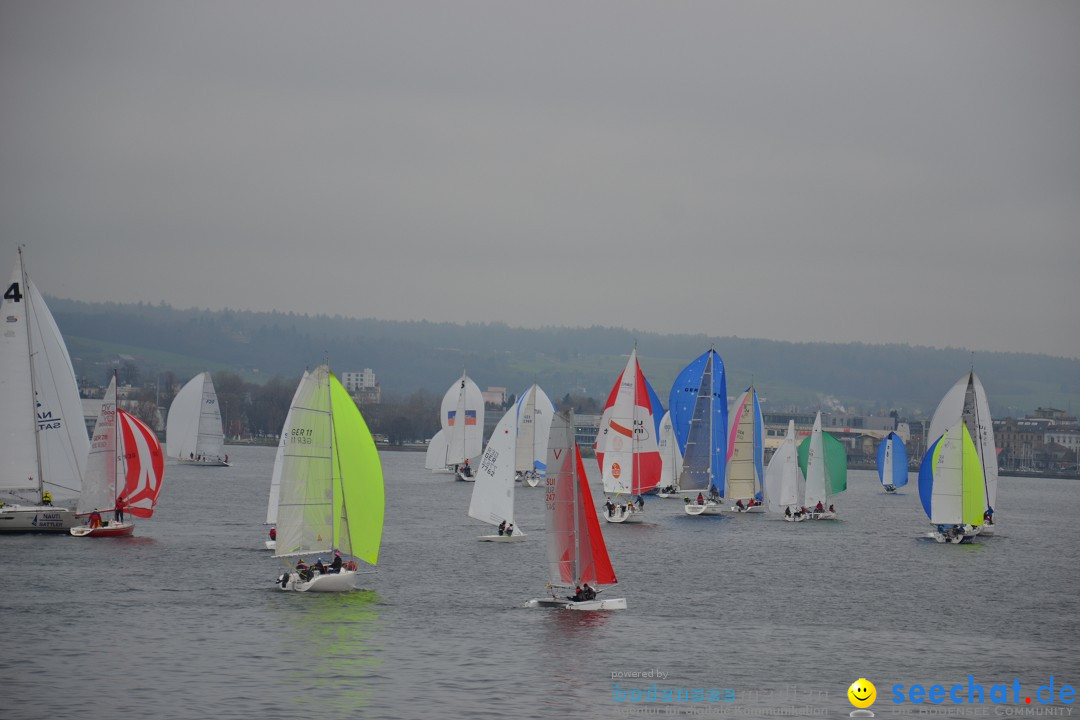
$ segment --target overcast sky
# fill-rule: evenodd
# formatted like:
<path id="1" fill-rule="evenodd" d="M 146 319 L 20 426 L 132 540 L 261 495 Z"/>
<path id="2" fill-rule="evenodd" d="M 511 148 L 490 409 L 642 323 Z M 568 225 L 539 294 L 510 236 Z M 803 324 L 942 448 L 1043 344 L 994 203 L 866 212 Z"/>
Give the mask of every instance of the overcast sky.
<path id="1" fill-rule="evenodd" d="M 174 306 L 292 311 L 381 318 L 544 325 L 593 325 L 805 341 L 893 342 L 1080 356 L 1080 2 L 1057 2 L 767 2 L 453 2 L 101 2 L 4 2 L 0 14 L 0 265 L 10 268 L 16 244 L 25 243 L 31 276 L 45 294 L 95 301 L 163 301 Z"/>

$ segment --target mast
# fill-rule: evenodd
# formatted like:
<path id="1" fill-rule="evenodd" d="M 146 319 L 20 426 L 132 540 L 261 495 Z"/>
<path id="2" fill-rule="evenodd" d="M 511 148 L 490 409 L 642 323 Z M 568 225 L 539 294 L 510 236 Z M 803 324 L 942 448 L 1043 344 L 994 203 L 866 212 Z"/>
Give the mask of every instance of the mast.
<path id="1" fill-rule="evenodd" d="M 329 417 L 329 462 L 331 477 L 331 496 L 332 510 L 335 514 L 331 522 L 331 550 L 337 548 L 340 542 L 340 517 L 332 498 L 339 493 L 338 485 L 342 482 L 342 471 L 340 465 L 340 458 L 335 459 L 334 446 L 335 435 L 334 426 L 331 374 L 327 363 L 326 379 Z M 338 481 L 334 479 L 335 464 L 338 464 Z M 343 488 L 342 490 L 342 507 L 344 508 Z M 351 541 L 348 553 L 352 554 Z"/>
<path id="2" fill-rule="evenodd" d="M 32 341 L 32 328 L 30 322 L 30 307 L 32 300 L 28 285 L 28 276 L 23 258 L 21 244 L 18 248 L 21 286 L 26 305 L 25 313 L 27 325 L 27 348 L 30 372 L 32 417 L 33 422 L 37 471 L 37 490 L 39 503 L 43 502 L 43 492 L 42 461 L 39 418 L 37 408 L 37 395 L 35 366 L 35 354 Z"/>
<path id="3" fill-rule="evenodd" d="M 574 429 L 573 411 L 571 407 L 568 416 L 570 433 L 571 437 L 571 476 L 573 488 L 573 504 L 575 559 L 575 586 L 581 583 L 581 551 L 579 519 L 578 515 L 579 511 L 578 493 L 579 494 L 577 471 L 578 466 L 577 457 L 577 447 Z"/>
<path id="4" fill-rule="evenodd" d="M 120 447 L 119 437 L 121 430 L 121 424 L 118 412 L 118 399 L 114 396 L 113 421 L 114 451 L 112 480 L 113 484 L 112 490 L 113 506 L 114 512 L 121 492 L 119 477 L 125 478 L 125 487 L 126 485 L 126 458 L 123 458 L 119 451 Z M 113 381 L 114 393 L 118 372 L 115 367 Z M 125 472 L 121 474 L 117 472 L 123 463 Z"/>
<path id="5" fill-rule="evenodd" d="M 639 440 L 638 442 L 637 376 L 639 372 L 639 361 L 636 355 L 636 342 L 635 340 L 634 353 L 634 362 L 632 386 L 632 434 L 631 443 L 632 461 L 631 465 L 632 471 L 632 476 L 630 479 L 630 496 L 634 496 L 634 484 L 636 479 L 640 489 L 640 452 L 638 452 Z"/>

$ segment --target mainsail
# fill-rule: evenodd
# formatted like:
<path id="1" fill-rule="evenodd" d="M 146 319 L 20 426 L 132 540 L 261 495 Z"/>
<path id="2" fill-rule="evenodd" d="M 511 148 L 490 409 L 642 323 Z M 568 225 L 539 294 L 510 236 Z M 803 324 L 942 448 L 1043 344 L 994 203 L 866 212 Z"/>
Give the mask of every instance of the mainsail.
<path id="1" fill-rule="evenodd" d="M 219 404 L 210 372 L 203 372 L 188 381 L 175 396 L 167 414 L 166 433 L 168 456 L 179 459 L 192 459 L 200 457 L 223 457 L 224 435 Z"/>
<path id="2" fill-rule="evenodd" d="M 760 406 L 755 388 L 751 386 L 736 400 L 733 408 L 728 436 L 727 454 L 728 458 L 727 477 L 727 493 L 729 497 L 739 499 L 762 499 L 764 475 L 763 456 L 763 420 Z"/>

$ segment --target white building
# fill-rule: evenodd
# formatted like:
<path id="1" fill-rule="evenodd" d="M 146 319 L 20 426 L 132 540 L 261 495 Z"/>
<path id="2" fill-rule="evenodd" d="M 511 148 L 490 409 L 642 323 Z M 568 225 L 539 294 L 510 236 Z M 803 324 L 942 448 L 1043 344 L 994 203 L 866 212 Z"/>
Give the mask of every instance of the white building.
<path id="1" fill-rule="evenodd" d="M 340 378 L 340 380 L 347 391 L 351 393 L 355 393 L 359 390 L 364 389 L 371 389 L 378 385 L 373 369 L 366 368 L 360 372 L 343 372 Z"/>

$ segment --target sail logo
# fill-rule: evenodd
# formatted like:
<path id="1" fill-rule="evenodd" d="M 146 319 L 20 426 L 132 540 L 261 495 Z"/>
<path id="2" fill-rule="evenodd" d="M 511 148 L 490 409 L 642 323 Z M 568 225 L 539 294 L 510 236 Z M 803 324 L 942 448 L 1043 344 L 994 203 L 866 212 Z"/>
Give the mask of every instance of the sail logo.
<path id="1" fill-rule="evenodd" d="M 611 470 L 612 476 L 617 479 L 621 476 L 621 467 L 619 463 L 612 463 Z"/>
<path id="2" fill-rule="evenodd" d="M 51 411 L 47 411 L 37 413 L 38 430 L 54 429 L 58 429 L 62 427 L 62 419 L 58 417 L 55 417 Z"/>

